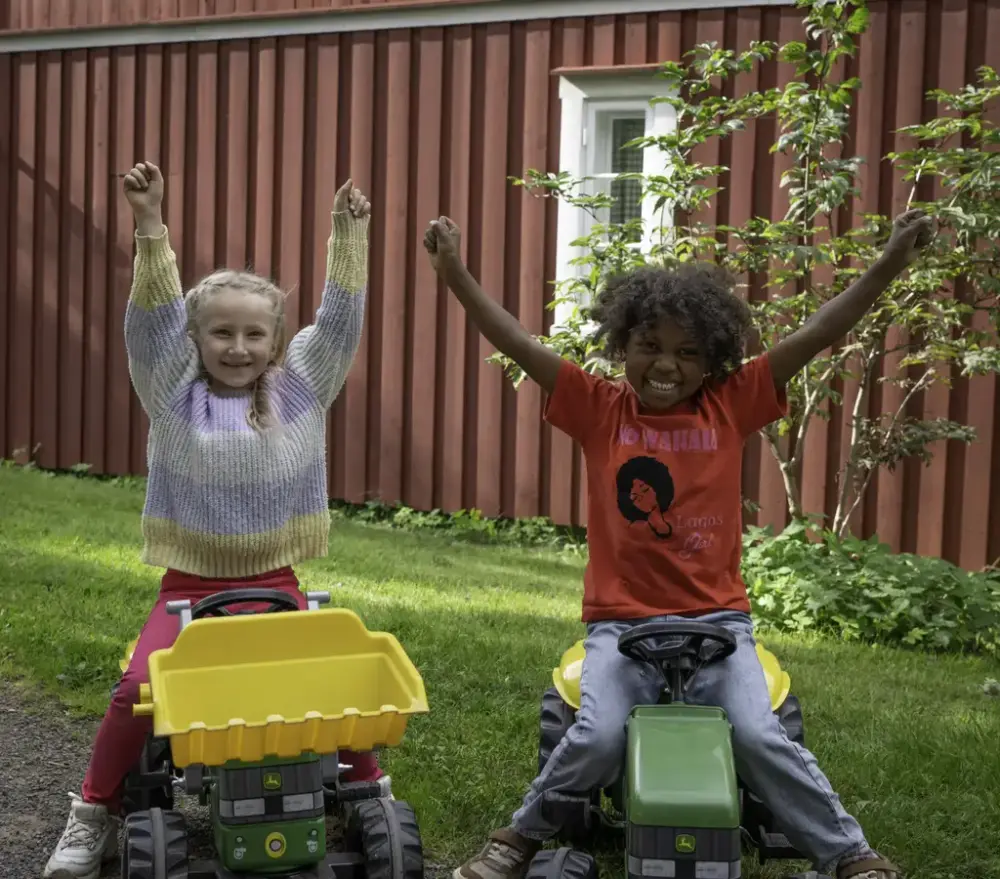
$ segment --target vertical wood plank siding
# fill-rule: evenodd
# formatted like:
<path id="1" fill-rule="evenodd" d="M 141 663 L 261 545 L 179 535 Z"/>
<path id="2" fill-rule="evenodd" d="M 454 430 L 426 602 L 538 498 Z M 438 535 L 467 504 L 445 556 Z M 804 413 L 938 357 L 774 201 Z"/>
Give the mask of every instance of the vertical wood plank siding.
<path id="1" fill-rule="evenodd" d="M 156 22 L 255 15 L 280 15 L 292 12 L 311 13 L 335 10 L 363 10 L 385 6 L 396 7 L 438 5 L 444 7 L 469 0 L 0 0 L 0 29 L 13 31 L 87 27 L 117 26 Z"/>
<path id="2" fill-rule="evenodd" d="M 548 515 L 560 522 L 586 522 L 580 451 L 541 422 L 542 396 L 531 386 L 516 392 L 484 358 L 491 352 L 427 269 L 420 242 L 427 219 L 448 212 L 462 226 L 467 259 L 488 290 L 535 332 L 546 328 L 556 237 L 554 207 L 505 183 L 528 167 L 558 168 L 559 101 L 553 68 L 658 63 L 711 39 L 739 49 L 760 38 L 784 41 L 801 35 L 801 13 L 793 8 L 745 8 L 506 23 L 0 56 L 0 117 L 14 122 L 0 129 L 0 275 L 3 354 L 0 358 L 0 453 L 34 449 L 44 467 L 68 467 L 83 461 L 102 473 L 143 473 L 146 424 L 129 384 L 121 327 L 131 272 L 131 219 L 116 176 L 141 156 L 158 160 L 167 174 L 166 218 L 187 285 L 219 265 L 250 266 L 289 289 L 289 319 L 295 329 L 310 321 L 318 302 L 334 185 L 349 174 L 373 199 L 372 295 L 362 350 L 330 418 L 330 494 L 351 501 L 379 498 L 425 508 L 478 508 L 490 515 Z M 858 533 L 876 532 L 894 546 L 978 567 L 1000 557 L 1000 445 L 996 442 L 997 383 L 990 377 L 939 389 L 919 400 L 916 411 L 966 420 L 980 431 L 977 444 L 940 446 L 930 468 L 913 463 L 881 475 L 855 520 Z M 935 113 L 924 97 L 930 87 L 959 88 L 983 62 L 1000 67 L 1000 0 L 875 0 L 870 29 L 850 70 L 864 80 L 846 147 L 872 159 L 904 145 L 894 130 Z M 780 215 L 787 198 L 778 183 L 784 160 L 769 155 L 774 123 L 765 121 L 703 158 L 732 165 L 714 220 L 738 224 L 754 214 Z M 849 429 L 838 410 L 810 434 L 803 485 L 807 508 L 832 511 Z M 336 0 L 133 1 L 119 6 L 133 18 L 337 6 Z M 785 516 L 781 478 L 769 452 L 756 439 L 748 448 L 744 490 L 763 505 L 759 521 L 781 526 Z M 10 28 L 96 22 L 108 4 L 50 1 L 0 4 Z M 853 211 L 895 212 L 908 193 L 885 163 L 869 162 Z M 770 65 L 740 88 L 769 87 L 785 73 Z M 889 406 L 893 390 L 887 389 L 872 404 Z M 843 388 L 847 410 L 856 389 Z"/>

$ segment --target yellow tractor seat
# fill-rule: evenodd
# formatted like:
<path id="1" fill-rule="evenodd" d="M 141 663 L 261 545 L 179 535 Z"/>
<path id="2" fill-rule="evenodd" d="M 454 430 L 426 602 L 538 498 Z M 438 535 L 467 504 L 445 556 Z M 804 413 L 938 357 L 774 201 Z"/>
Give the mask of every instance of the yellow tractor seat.
<path id="1" fill-rule="evenodd" d="M 123 674 L 126 672 L 130 663 L 139 639 L 134 639 L 128 643 L 123 656 L 119 661 L 119 666 Z"/>
<path id="2" fill-rule="evenodd" d="M 553 671 L 553 682 L 563 700 L 575 709 L 580 710 L 580 680 L 585 652 L 584 641 L 580 640 L 564 653 L 559 664 Z M 758 643 L 756 647 L 756 653 L 763 669 L 769 692 L 772 710 L 776 711 L 784 702 L 790 692 L 790 679 L 788 674 L 782 669 L 776 656 Z"/>

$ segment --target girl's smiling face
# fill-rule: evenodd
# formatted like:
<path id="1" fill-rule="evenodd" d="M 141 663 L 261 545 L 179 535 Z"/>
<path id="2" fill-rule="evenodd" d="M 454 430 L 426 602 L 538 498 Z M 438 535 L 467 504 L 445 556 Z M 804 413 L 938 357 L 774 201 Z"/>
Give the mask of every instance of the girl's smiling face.
<path id="1" fill-rule="evenodd" d="M 273 306 L 265 296 L 225 287 L 210 295 L 199 310 L 196 329 L 194 336 L 213 391 L 220 393 L 244 392 L 250 389 L 275 357 L 276 337 L 276 320 Z"/>
<path id="2" fill-rule="evenodd" d="M 625 353 L 625 377 L 637 394 L 643 408 L 656 412 L 665 411 L 694 395 L 702 385 L 706 371 L 705 358 L 690 334 L 674 321 L 664 318 L 652 327 L 638 327 L 630 334 Z"/>

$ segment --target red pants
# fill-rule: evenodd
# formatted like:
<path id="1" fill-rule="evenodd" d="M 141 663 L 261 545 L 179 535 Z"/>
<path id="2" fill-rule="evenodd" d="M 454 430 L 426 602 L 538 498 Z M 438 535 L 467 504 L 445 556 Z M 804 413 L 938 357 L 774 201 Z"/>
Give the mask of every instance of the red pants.
<path id="1" fill-rule="evenodd" d="M 91 759 L 82 789 L 82 798 L 89 803 L 107 806 L 113 813 L 119 811 L 124 778 L 138 763 L 147 737 L 151 730 L 151 718 L 133 716 L 132 708 L 139 700 L 140 683 L 148 683 L 148 658 L 151 653 L 171 646 L 180 632 L 180 619 L 166 612 L 167 601 L 189 599 L 193 604 L 209 595 L 231 588 L 251 587 L 277 589 L 294 596 L 302 609 L 307 603 L 291 567 L 266 574 L 236 580 L 213 580 L 168 570 L 162 580 L 159 596 L 140 634 L 130 665 L 121 680 L 98 731 Z M 346 777 L 349 782 L 373 781 L 382 776 L 375 754 L 357 754 L 345 751 L 340 754 L 341 761 L 353 767 Z"/>

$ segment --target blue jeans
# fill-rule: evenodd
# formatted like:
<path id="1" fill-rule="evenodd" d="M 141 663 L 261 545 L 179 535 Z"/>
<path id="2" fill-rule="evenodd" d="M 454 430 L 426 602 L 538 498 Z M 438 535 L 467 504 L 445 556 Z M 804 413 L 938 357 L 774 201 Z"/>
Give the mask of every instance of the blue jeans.
<path id="1" fill-rule="evenodd" d="M 791 844 L 812 861 L 819 872 L 833 872 L 841 860 L 869 849 L 859 823 L 847 813 L 810 750 L 790 741 L 771 707 L 765 677 L 756 653 L 752 618 L 743 612 L 725 611 L 705 615 L 699 620 L 726 627 L 737 637 L 737 650 L 727 659 L 701 667 L 687 692 L 686 702 L 723 707 L 733 728 L 733 747 L 737 774 L 770 810 Z M 621 655 L 617 647 L 619 636 L 643 620 L 598 622 L 589 626 L 581 682 L 581 705 L 577 720 L 554 751 L 541 775 L 534 781 L 511 824 L 524 837 L 540 841 L 549 839 L 560 830 L 545 815 L 559 812 L 544 806 L 579 797 L 579 793 L 613 785 L 622 771 L 626 744 L 625 722 L 636 705 L 657 703 L 664 683 L 660 670 Z M 655 621 L 683 620 L 679 617 L 657 617 Z"/>

